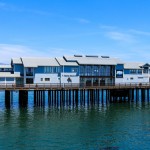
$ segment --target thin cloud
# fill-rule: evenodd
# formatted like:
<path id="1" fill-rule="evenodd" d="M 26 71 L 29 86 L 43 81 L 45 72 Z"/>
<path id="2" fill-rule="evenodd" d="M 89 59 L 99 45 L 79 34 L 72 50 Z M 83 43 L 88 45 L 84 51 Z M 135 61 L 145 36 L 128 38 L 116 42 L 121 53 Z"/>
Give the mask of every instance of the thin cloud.
<path id="1" fill-rule="evenodd" d="M 150 32 L 141 31 L 133 29 L 130 29 L 129 32 L 135 34 L 139 35 L 150 36 Z"/>
<path id="2" fill-rule="evenodd" d="M 113 40 L 123 42 L 131 43 L 135 42 L 135 38 L 130 34 L 120 32 L 114 31 L 110 32 L 106 32 L 106 36 Z"/>
<path id="3" fill-rule="evenodd" d="M 15 11 L 21 13 L 25 12 L 31 14 L 46 16 L 50 17 L 61 18 L 65 20 L 69 20 L 78 22 L 79 23 L 86 24 L 90 23 L 90 21 L 84 18 L 69 17 L 61 14 L 57 14 L 46 11 L 31 9 L 25 9 L 11 4 L 0 2 L 0 9 L 7 11 Z"/>
<path id="4" fill-rule="evenodd" d="M 74 20 L 78 21 L 79 23 L 86 24 L 90 23 L 90 21 L 86 19 L 82 18 L 75 18 Z"/>
<path id="5" fill-rule="evenodd" d="M 37 56 L 41 54 L 35 50 L 25 46 L 20 45 L 4 44 L 0 44 L 0 49 L 1 59 L 0 61 L 5 63 L 6 61 L 7 63 L 10 62 L 11 57 L 12 58 L 25 56 L 29 57 L 27 56 Z"/>
<path id="6" fill-rule="evenodd" d="M 68 49 L 62 48 L 49 48 L 45 50 L 36 50 L 31 48 L 27 46 L 20 45 L 6 44 L 0 44 L 0 52 L 1 56 L 0 63 L 10 63 L 11 58 L 28 57 L 62 57 L 62 56 L 67 54 L 68 55 L 78 54 L 79 52 L 75 50 Z"/>
<path id="7" fill-rule="evenodd" d="M 114 30 L 118 28 L 116 26 L 106 25 L 100 25 L 100 28 L 106 30 Z"/>

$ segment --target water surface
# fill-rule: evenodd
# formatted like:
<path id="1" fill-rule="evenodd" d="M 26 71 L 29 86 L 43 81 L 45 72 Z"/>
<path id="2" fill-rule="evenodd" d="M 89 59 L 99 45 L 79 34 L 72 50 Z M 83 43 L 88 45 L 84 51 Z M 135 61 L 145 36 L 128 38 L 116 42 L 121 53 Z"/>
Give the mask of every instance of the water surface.
<path id="1" fill-rule="evenodd" d="M 4 150 L 15 149 L 20 149 L 24 150 L 28 149 L 35 150 L 47 150 L 51 149 L 62 150 L 76 150 L 80 149 L 87 150 L 106 150 L 135 149 L 149 149 L 150 145 L 149 143 L 150 139 L 150 103 L 146 101 L 144 102 L 139 101 L 131 102 L 109 104 L 105 105 L 98 104 L 91 106 L 61 107 L 57 108 L 46 105 L 43 107 L 34 107 L 33 100 L 33 95 L 31 92 L 29 95 L 29 102 L 27 108 L 20 108 L 18 105 L 18 100 L 17 93 L 13 93 L 13 100 L 12 105 L 10 109 L 6 109 L 4 103 L 4 93 L 0 91 L 0 149 L 6 149 Z"/>

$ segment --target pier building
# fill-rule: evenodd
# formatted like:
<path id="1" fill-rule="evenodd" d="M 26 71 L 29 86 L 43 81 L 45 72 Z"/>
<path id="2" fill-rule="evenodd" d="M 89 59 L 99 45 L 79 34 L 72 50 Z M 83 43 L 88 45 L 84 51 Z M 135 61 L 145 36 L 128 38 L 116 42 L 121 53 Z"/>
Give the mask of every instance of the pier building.
<path id="1" fill-rule="evenodd" d="M 82 55 L 75 55 L 73 56 L 67 56 L 52 58 L 11 58 L 11 65 L 0 65 L 0 84 L 14 84 L 22 86 L 26 84 L 65 84 L 71 85 L 75 84 L 79 84 L 81 86 L 102 86 L 106 85 L 125 84 L 129 84 L 150 83 L 150 64 L 146 63 L 142 63 L 124 62 L 117 58 L 112 58 L 108 56 L 104 56 L 88 55 L 84 56 Z"/>
<path id="2" fill-rule="evenodd" d="M 82 85 L 89 86 L 93 86 L 108 85 L 111 84 L 109 85 L 115 84 L 115 70 L 116 66 L 122 65 L 124 63 L 118 59 L 114 58 L 111 58 L 107 56 L 98 56 L 88 55 L 84 56 L 80 55 L 75 55 L 73 56 L 65 56 L 63 57 L 66 61 L 71 62 L 77 62 L 77 63 L 79 66 L 79 70 L 80 84 Z"/>
<path id="3" fill-rule="evenodd" d="M 34 91 L 34 101 L 35 105 L 44 105 L 45 98 L 46 92 L 48 96 L 48 104 L 59 104 L 60 106 L 65 103 L 68 105 L 78 105 L 78 103 L 85 104 L 85 101 L 92 104 L 96 102 L 111 102 L 131 100 L 132 101 L 141 99 L 146 100 L 150 100 L 150 65 L 147 63 L 138 63 L 124 62 L 117 58 L 113 58 L 106 56 L 98 56 L 88 55 L 84 56 L 80 55 L 76 55 L 72 56 L 67 56 L 52 58 L 11 58 L 11 65 L 0 65 L 0 90 L 5 91 L 5 99 L 6 107 L 10 108 L 10 102 L 13 91 L 19 91 L 19 106 L 27 106 L 28 98 L 28 91 Z"/>

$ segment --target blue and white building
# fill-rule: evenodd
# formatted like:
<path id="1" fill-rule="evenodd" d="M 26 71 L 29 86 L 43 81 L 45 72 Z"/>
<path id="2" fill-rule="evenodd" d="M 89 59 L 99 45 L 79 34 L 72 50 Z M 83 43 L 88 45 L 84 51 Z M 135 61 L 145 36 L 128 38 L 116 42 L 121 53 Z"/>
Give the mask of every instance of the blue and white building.
<path id="1" fill-rule="evenodd" d="M 12 58 L 11 65 L 0 65 L 0 84 L 14 84 L 18 85 L 33 84 L 78 84 L 88 86 L 101 86 L 106 85 L 123 84 L 128 83 L 126 84 L 143 83 L 150 83 L 150 64 L 146 63 L 138 63 L 124 62 L 119 59 L 115 58 L 111 58 L 107 56 L 96 56 L 88 55 L 84 56 L 80 55 L 75 55 L 73 56 L 64 56 L 60 58 L 56 57 L 56 58 Z"/>

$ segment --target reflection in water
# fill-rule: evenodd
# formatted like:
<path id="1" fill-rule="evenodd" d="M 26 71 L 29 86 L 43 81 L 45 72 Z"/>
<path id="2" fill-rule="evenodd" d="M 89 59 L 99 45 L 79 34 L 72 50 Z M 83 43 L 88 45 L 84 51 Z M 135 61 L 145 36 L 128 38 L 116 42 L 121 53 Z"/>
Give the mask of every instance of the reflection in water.
<path id="1" fill-rule="evenodd" d="M 47 99 L 45 99 L 45 105 L 41 107 L 38 106 L 34 107 L 33 96 L 32 92 L 29 95 L 29 102 L 27 108 L 20 108 L 18 104 L 18 99 L 14 96 L 13 104 L 10 109 L 6 109 L 4 105 L 4 99 L 1 99 L 0 104 L 1 108 L 0 109 L 0 149 L 34 149 L 38 150 L 42 149 L 73 150 L 79 149 L 106 150 L 131 149 L 149 149 L 150 131 L 150 116 L 149 118 L 150 110 L 150 105 L 148 101 L 143 102 L 139 101 L 123 103 L 119 103 L 105 104 L 104 105 L 95 103 L 94 105 L 80 105 L 72 107 L 71 105 L 64 105 L 61 107 L 56 107 L 52 105 L 48 105 Z"/>

